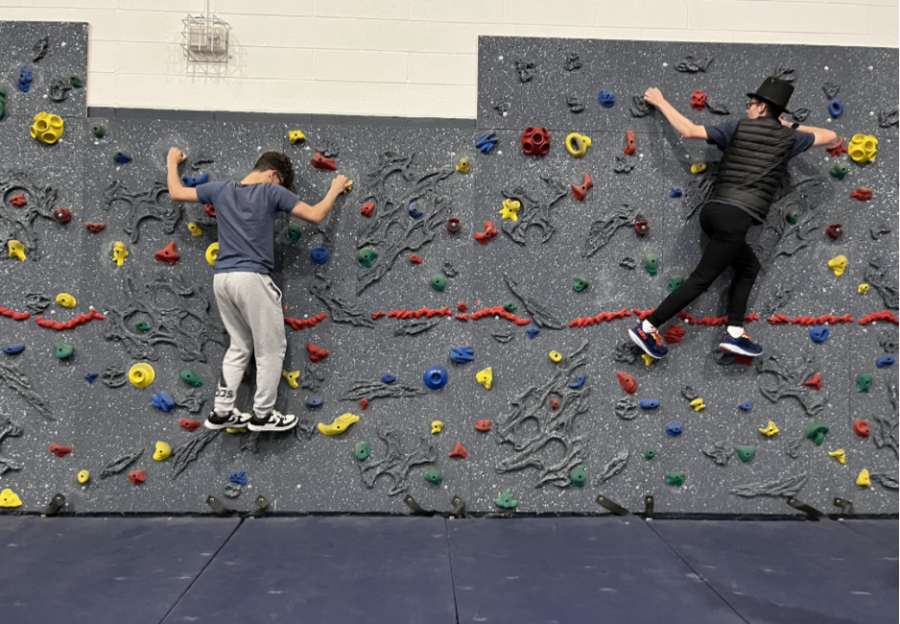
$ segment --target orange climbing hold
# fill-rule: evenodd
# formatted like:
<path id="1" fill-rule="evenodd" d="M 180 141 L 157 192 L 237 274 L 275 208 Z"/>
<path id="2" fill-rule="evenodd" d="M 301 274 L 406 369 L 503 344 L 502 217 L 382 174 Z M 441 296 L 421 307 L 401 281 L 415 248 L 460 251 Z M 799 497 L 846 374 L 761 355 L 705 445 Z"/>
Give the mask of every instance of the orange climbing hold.
<path id="1" fill-rule="evenodd" d="M 467 456 L 467 451 L 460 442 L 457 442 L 450 454 L 449 453 L 448 457 L 453 458 L 458 458 L 465 459 Z"/>
<path id="2" fill-rule="evenodd" d="M 370 202 L 363 205 L 360 210 L 361 215 L 367 218 L 371 218 L 375 207 L 375 203 Z"/>
<path id="3" fill-rule="evenodd" d="M 421 257 L 416 254 L 411 254 L 409 257 L 410 262 L 414 264 L 420 264 L 423 262 L 422 261 Z"/>
<path id="4" fill-rule="evenodd" d="M 480 243 L 485 245 L 489 243 L 491 239 L 497 236 L 498 232 L 494 225 L 493 221 L 485 221 L 484 226 L 484 231 L 474 233 L 474 238 Z"/>
<path id="5" fill-rule="evenodd" d="M 812 378 L 802 384 L 805 386 L 813 388 L 818 391 L 822 389 L 823 385 L 821 377 L 819 373 L 815 373 Z"/>
<path id="6" fill-rule="evenodd" d="M 589 174 L 585 173 L 584 176 L 582 185 L 570 185 L 573 196 L 576 200 L 581 201 L 585 199 L 588 190 L 593 187 L 593 183 Z"/>
<path id="7" fill-rule="evenodd" d="M 627 155 L 634 155 L 636 151 L 636 144 L 635 133 L 632 131 L 626 131 L 626 143 L 622 151 Z"/>
<path id="8" fill-rule="evenodd" d="M 8 200 L 10 204 L 16 207 L 24 207 L 28 203 L 23 192 L 17 195 L 12 197 Z"/>
<path id="9" fill-rule="evenodd" d="M 171 241 L 168 245 L 161 250 L 155 253 L 154 258 L 155 260 L 163 262 L 168 262 L 173 266 L 177 263 L 180 258 L 180 254 L 177 250 L 175 241 Z"/>
<path id="10" fill-rule="evenodd" d="M 140 483 L 144 483 L 146 480 L 146 474 L 144 470 L 136 470 L 128 473 L 128 477 L 132 484 L 136 485 Z"/>
<path id="11" fill-rule="evenodd" d="M 30 316 L 30 312 L 16 312 L 10 309 L 0 306 L 0 316 L 5 316 L 11 318 L 16 321 L 20 321 L 28 319 Z"/>
<path id="12" fill-rule="evenodd" d="M 310 342 L 309 341 L 306 345 L 310 360 L 314 363 L 317 363 L 323 359 L 327 358 L 329 354 L 329 351 L 317 346 Z"/>
<path id="13" fill-rule="evenodd" d="M 623 389 L 630 394 L 634 394 L 637 390 L 638 386 L 634 377 L 622 371 L 617 371 L 616 376 Z"/>
<path id="14" fill-rule="evenodd" d="M 53 443 L 55 444 L 50 444 L 49 448 L 50 452 L 56 455 L 61 458 L 69 454 L 73 450 L 71 446 L 66 446 Z"/>
<path id="15" fill-rule="evenodd" d="M 663 335 L 664 339 L 667 344 L 676 344 L 682 341 L 686 331 L 682 326 L 676 323 L 667 328 Z"/>
<path id="16" fill-rule="evenodd" d="M 81 313 L 76 317 L 65 322 L 44 319 L 41 315 L 35 318 L 36 324 L 42 327 L 53 329 L 57 331 L 68 330 L 72 330 L 79 326 L 83 325 L 92 320 L 105 320 L 105 316 L 92 308 L 88 314 Z"/>
<path id="17" fill-rule="evenodd" d="M 492 421 L 490 420 L 480 420 L 476 422 L 475 427 L 476 430 L 482 432 L 487 432 L 491 431 L 491 427 Z"/>

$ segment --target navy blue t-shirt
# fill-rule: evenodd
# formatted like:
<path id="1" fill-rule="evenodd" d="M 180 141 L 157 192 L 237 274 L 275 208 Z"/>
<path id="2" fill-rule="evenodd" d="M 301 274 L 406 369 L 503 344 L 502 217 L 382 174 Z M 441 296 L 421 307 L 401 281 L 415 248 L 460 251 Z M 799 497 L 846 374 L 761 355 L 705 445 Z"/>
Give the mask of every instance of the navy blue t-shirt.
<path id="1" fill-rule="evenodd" d="M 270 275 L 274 272 L 274 225 L 277 212 L 290 212 L 299 200 L 298 196 L 280 185 L 267 183 L 245 185 L 234 181 L 205 183 L 196 187 L 198 199 L 201 203 L 214 205 L 216 213 L 219 249 L 215 265 L 215 273 L 248 272 Z"/>
<path id="2" fill-rule="evenodd" d="M 705 127 L 707 134 L 706 142 L 712 145 L 716 145 L 720 150 L 724 151 L 732 140 L 738 125 L 739 120 L 732 120 L 719 124 Z M 799 154 L 806 151 L 813 146 L 815 139 L 815 135 L 806 132 L 796 131 L 796 137 L 791 158 Z"/>

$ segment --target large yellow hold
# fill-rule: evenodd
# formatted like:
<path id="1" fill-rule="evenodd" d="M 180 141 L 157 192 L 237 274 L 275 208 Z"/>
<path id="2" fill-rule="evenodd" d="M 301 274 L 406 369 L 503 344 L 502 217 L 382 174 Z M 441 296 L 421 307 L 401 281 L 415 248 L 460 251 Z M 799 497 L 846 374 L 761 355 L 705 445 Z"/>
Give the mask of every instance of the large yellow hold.
<path id="1" fill-rule="evenodd" d="M 65 293 L 59 293 L 56 298 L 56 303 L 61 306 L 67 308 L 74 308 L 77 304 L 76 300 L 71 294 Z"/>
<path id="2" fill-rule="evenodd" d="M 360 420 L 359 416 L 350 413 L 346 413 L 335 418 L 332 423 L 327 425 L 323 423 L 319 423 L 317 427 L 320 432 L 328 436 L 338 435 L 344 432 L 353 424 Z"/>
<path id="3" fill-rule="evenodd" d="M 171 445 L 165 442 L 161 441 L 157 441 L 155 447 L 155 451 L 152 458 L 156 461 L 162 461 L 166 459 L 171 456 L 172 450 Z"/>
<path id="4" fill-rule="evenodd" d="M 492 384 L 492 367 L 487 367 L 489 368 L 484 369 L 476 374 L 476 381 L 483 386 L 488 390 L 491 390 Z"/>
<path id="5" fill-rule="evenodd" d="M 214 241 L 207 249 L 205 253 L 206 259 L 210 266 L 215 266 L 215 264 L 219 250 L 219 243 Z"/>
<path id="6" fill-rule="evenodd" d="M 123 266 L 125 258 L 129 256 L 129 253 L 124 243 L 120 241 L 115 241 L 113 248 L 113 260 L 119 267 Z"/>
<path id="7" fill-rule="evenodd" d="M 568 152 L 572 157 L 581 158 L 586 154 L 588 148 L 591 144 L 591 140 L 588 136 L 577 133 L 571 133 L 566 138 L 565 145 Z"/>
<path id="8" fill-rule="evenodd" d="M 860 163 L 870 162 L 874 161 L 878 153 L 877 146 L 879 141 L 872 135 L 867 135 L 857 134 L 852 137 L 848 147 L 848 153 L 851 159 Z"/>
<path id="9" fill-rule="evenodd" d="M 298 380 L 300 377 L 300 371 L 289 371 L 283 370 L 282 375 L 288 383 L 292 389 L 297 389 L 299 386 Z"/>
<path id="10" fill-rule="evenodd" d="M 145 388 L 152 384 L 155 378 L 155 371 L 152 366 L 146 363 L 137 363 L 130 368 L 128 375 L 129 381 L 136 387 L 141 388 Z"/>
<path id="11" fill-rule="evenodd" d="M 20 498 L 11 490 L 7 488 L 0 492 L 0 507 L 5 508 L 15 508 L 22 505 Z"/>
<path id="12" fill-rule="evenodd" d="M 834 271 L 835 276 L 842 276 L 848 264 L 848 260 L 846 256 L 842 255 L 838 255 L 830 260 L 827 265 Z"/>
<path id="13" fill-rule="evenodd" d="M 30 129 L 30 133 L 33 138 L 45 144 L 53 144 L 58 141 L 64 131 L 64 123 L 61 117 L 45 112 L 40 112 L 34 118 L 34 122 Z"/>
<path id="14" fill-rule="evenodd" d="M 8 242 L 9 258 L 17 258 L 23 261 L 27 260 L 26 259 L 25 250 L 24 244 L 17 240 L 9 240 Z"/>

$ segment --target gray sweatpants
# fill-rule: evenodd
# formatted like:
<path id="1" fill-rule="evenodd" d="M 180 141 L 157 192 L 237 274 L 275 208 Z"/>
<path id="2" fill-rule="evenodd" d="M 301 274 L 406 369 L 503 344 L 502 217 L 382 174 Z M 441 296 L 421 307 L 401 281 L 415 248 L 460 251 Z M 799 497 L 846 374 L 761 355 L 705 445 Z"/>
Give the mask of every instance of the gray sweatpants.
<path id="1" fill-rule="evenodd" d="M 264 417 L 274 408 L 286 350 L 286 342 L 281 292 L 270 276 L 247 272 L 218 273 L 214 277 L 214 291 L 221 317 L 230 339 L 230 345 L 223 359 L 222 369 L 215 401 L 215 411 L 224 414 L 230 413 L 234 406 L 238 390 L 251 356 L 255 352 L 256 368 L 256 390 L 253 409 L 257 416 Z"/>

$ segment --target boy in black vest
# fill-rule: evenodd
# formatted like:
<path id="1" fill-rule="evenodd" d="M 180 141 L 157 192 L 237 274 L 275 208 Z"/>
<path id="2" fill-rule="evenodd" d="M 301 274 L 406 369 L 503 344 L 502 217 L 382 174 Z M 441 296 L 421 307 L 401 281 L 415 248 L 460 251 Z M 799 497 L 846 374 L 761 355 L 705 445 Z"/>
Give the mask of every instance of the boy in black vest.
<path id="1" fill-rule="evenodd" d="M 833 146 L 840 140 L 833 131 L 789 123 L 781 118 L 794 89 L 790 83 L 770 76 L 755 93 L 748 93 L 747 118 L 711 126 L 696 125 L 673 108 L 656 88 L 647 89 L 645 101 L 661 111 L 677 131 L 685 138 L 703 139 L 724 151 L 709 199 L 702 207 L 699 218 L 701 227 L 710 239 L 698 266 L 683 284 L 674 291 L 640 324 L 629 330 L 630 339 L 652 358 L 663 358 L 667 353 L 657 328 L 673 317 L 710 287 L 716 278 L 730 266 L 735 270 L 729 292 L 728 324 L 726 333 L 719 345 L 720 349 L 751 357 L 760 356 L 763 347 L 752 342 L 742 328 L 750 292 L 761 266 L 745 239 L 750 227 L 764 221 L 782 183 L 790 158 L 814 146 Z"/>

